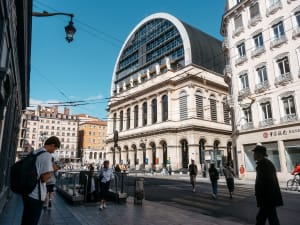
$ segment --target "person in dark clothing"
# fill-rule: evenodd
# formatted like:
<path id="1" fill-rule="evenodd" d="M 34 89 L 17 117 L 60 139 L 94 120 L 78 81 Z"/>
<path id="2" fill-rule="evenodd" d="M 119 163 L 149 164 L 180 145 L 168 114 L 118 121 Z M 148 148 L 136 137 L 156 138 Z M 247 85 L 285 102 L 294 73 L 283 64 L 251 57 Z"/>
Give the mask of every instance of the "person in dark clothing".
<path id="1" fill-rule="evenodd" d="M 196 178 L 198 171 L 196 164 L 195 166 L 195 161 L 193 160 L 191 160 L 191 164 L 190 164 L 188 169 L 189 169 L 190 182 L 191 182 L 193 190 L 193 192 L 195 192 L 195 188 Z"/>
<path id="2" fill-rule="evenodd" d="M 218 185 L 219 173 L 217 169 L 215 168 L 215 164 L 211 163 L 213 164 L 210 164 L 209 173 L 210 180 L 212 185 L 212 192 L 213 192 L 212 196 L 215 200 L 217 198 L 218 190 Z"/>
<path id="3" fill-rule="evenodd" d="M 267 156 L 266 147 L 257 145 L 253 150 L 254 154 L 254 158 L 257 163 L 256 172 L 257 170 L 255 185 L 255 192 L 257 204 L 259 210 L 256 217 L 256 225 L 265 225 L 267 218 L 270 225 L 280 225 L 276 210 L 276 207 L 283 205 L 283 201 L 276 173 L 276 170 L 273 164 L 270 160 L 266 158 Z"/>

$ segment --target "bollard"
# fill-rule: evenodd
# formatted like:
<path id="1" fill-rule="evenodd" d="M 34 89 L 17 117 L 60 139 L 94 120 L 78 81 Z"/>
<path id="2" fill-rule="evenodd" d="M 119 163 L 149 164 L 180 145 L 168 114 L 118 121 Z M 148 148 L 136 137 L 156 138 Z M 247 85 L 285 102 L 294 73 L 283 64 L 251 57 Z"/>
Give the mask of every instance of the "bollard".
<path id="1" fill-rule="evenodd" d="M 136 178 L 135 183 L 135 187 L 134 200 L 134 204 L 142 204 L 142 202 L 144 198 L 144 178 L 138 177 L 140 178 Z"/>

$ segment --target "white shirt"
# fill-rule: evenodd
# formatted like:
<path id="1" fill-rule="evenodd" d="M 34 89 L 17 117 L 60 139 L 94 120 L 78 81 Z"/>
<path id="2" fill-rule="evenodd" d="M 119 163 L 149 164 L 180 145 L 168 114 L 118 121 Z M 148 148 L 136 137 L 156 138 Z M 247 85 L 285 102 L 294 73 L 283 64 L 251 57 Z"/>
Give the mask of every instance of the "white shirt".
<path id="1" fill-rule="evenodd" d="M 39 177 L 43 174 L 48 173 L 46 172 L 51 172 L 53 171 L 52 158 L 51 154 L 48 152 L 47 152 L 45 148 L 41 148 L 34 151 L 33 154 L 36 154 L 41 151 L 46 151 L 46 152 L 39 155 L 36 160 L 36 165 L 38 177 Z M 42 183 L 40 179 L 41 197 L 41 201 L 44 201 L 46 197 L 47 190 L 46 189 L 46 183 Z M 38 184 L 37 184 L 34 190 L 28 196 L 37 200 L 39 200 L 39 189 Z"/>
<path id="2" fill-rule="evenodd" d="M 112 174 L 112 169 L 110 168 L 101 168 L 99 174 L 99 176 L 103 176 L 101 180 L 102 183 L 105 183 L 111 180 Z"/>

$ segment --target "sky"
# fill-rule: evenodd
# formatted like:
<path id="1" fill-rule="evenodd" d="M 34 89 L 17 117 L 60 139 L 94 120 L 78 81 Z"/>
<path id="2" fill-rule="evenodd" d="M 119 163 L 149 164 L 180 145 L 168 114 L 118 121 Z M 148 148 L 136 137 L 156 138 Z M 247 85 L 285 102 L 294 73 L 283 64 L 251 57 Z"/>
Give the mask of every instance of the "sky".
<path id="1" fill-rule="evenodd" d="M 110 96 L 111 79 L 116 61 L 124 41 L 136 25 L 144 18 L 154 13 L 163 12 L 168 13 L 189 24 L 221 40 L 220 30 L 221 20 L 225 6 L 225 0 L 213 0 L 209 1 L 199 0 L 85 0 L 33 0 L 33 12 L 39 12 L 46 11 L 50 13 L 55 12 L 73 13 L 76 30 L 74 41 L 70 43 L 66 43 L 64 27 L 69 23 L 69 17 L 65 16 L 41 17 L 33 17 L 32 32 L 31 66 L 30 85 L 30 106 L 43 105 L 51 105 L 55 103 L 76 102 L 81 101 L 81 105 L 69 107 L 73 114 L 85 113 L 106 120 L 107 116 L 107 103 Z"/>

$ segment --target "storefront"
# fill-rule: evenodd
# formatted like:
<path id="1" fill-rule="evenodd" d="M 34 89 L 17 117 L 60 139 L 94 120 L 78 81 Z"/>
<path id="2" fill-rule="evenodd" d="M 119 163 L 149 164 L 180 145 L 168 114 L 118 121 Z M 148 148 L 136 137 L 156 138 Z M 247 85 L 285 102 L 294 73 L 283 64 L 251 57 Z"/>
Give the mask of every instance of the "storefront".
<path id="1" fill-rule="evenodd" d="M 239 166 L 243 165 L 245 168 L 245 177 L 250 179 L 255 178 L 256 163 L 254 160 L 252 151 L 256 144 L 260 144 L 264 145 L 267 149 L 268 159 L 272 161 L 278 173 L 279 178 L 282 180 L 286 180 L 291 177 L 291 172 L 297 163 L 300 163 L 300 125 L 296 126 L 284 127 L 276 129 L 263 130 L 258 132 L 257 131 L 252 133 L 250 132 L 242 134 L 241 133 L 237 140 Z"/>

